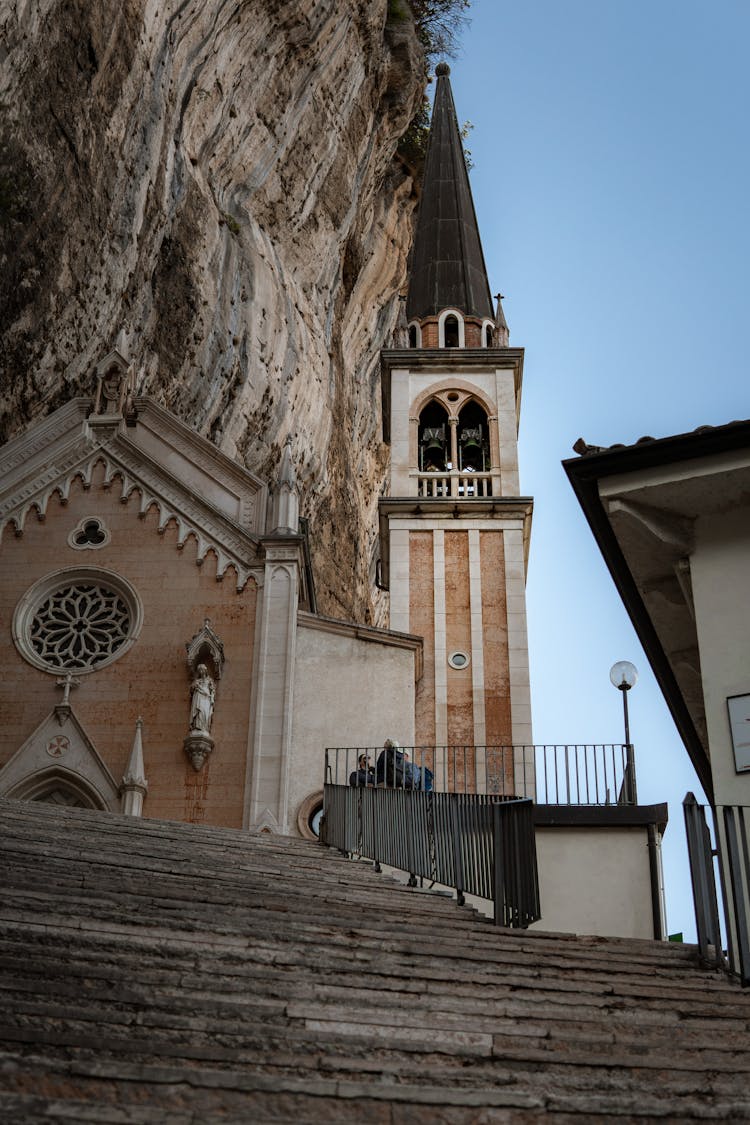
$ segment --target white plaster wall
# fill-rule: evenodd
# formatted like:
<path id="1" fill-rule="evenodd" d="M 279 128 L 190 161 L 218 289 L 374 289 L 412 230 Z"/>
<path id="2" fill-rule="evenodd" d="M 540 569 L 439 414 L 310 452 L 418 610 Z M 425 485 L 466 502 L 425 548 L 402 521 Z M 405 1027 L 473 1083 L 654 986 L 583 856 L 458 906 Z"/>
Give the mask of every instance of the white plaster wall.
<path id="1" fill-rule="evenodd" d="M 409 472 L 410 468 L 409 447 L 409 430 L 410 404 L 412 393 L 408 370 L 394 369 L 391 374 L 391 464 L 390 493 L 394 496 L 409 496 Z"/>
<path id="2" fill-rule="evenodd" d="M 653 939 L 653 922 L 646 828 L 575 828 L 562 826 L 535 829 L 542 918 L 534 927 L 540 931 L 598 936 Z M 466 894 L 466 903 L 490 919 L 494 916 L 493 901 Z M 383 870 L 405 884 L 409 873 L 385 866 Z M 436 890 L 456 894 L 453 889 L 437 883 Z"/>
<path id="3" fill-rule="evenodd" d="M 290 782 L 290 826 L 294 832 L 297 812 L 302 801 L 323 786 L 325 747 L 378 747 L 390 736 L 404 745 L 414 745 L 414 680 L 415 654 L 413 650 L 345 635 L 325 632 L 300 625 L 297 632 Z"/>
<path id="4" fill-rule="evenodd" d="M 652 939 L 654 935 L 647 831 L 646 827 L 608 828 L 601 827 L 575 828 L 565 827 L 536 827 L 536 840 L 542 920 L 534 925 L 537 929 L 556 932 Z"/>
<path id="5" fill-rule="evenodd" d="M 698 519 L 695 526 L 695 546 L 690 562 L 711 763 L 716 804 L 750 804 L 750 771 L 741 775 L 736 772 L 726 700 L 728 696 L 750 694 L 750 507 L 746 506 L 726 513 Z"/>
<path id="6" fill-rule="evenodd" d="M 503 496 L 515 496 L 520 494 L 520 488 L 517 441 L 518 430 L 514 374 L 512 370 L 498 369 L 496 373 L 495 399 L 497 406 L 498 430 L 502 490 Z"/>

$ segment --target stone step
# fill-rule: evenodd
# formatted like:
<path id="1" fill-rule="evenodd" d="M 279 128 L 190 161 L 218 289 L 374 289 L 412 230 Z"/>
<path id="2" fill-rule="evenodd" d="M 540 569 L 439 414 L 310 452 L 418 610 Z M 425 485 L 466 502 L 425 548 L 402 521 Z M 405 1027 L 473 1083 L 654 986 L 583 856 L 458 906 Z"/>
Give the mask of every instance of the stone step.
<path id="1" fill-rule="evenodd" d="M 154 1054 L 188 1034 L 191 1044 L 228 1041 L 237 1049 L 257 1046 L 257 1024 L 262 1021 L 264 1036 L 273 1026 L 292 1027 L 313 1033 L 310 1040 L 318 1040 L 320 1032 L 362 1037 L 370 1041 L 413 1042 L 415 1051 L 430 1049 L 441 1043 L 491 1044 L 496 1052 L 502 1043 L 557 1052 L 562 1049 L 567 1057 L 577 1049 L 613 1046 L 637 1056 L 648 1049 L 654 1066 L 664 1064 L 665 1030 L 670 1030 L 666 1054 L 669 1065 L 703 1069 L 716 1067 L 717 1055 L 723 1051 L 723 1067 L 750 1070 L 746 1052 L 736 1055 L 738 1029 L 731 1026 L 717 1030 L 705 1026 L 674 1023 L 660 1027 L 625 1022 L 611 1015 L 604 1026 L 601 1018 L 574 1017 L 573 1026 L 563 1013 L 544 1011 L 488 1012 L 478 1017 L 475 1011 L 444 1006 L 376 1007 L 372 1001 L 366 1006 L 319 998 L 296 1000 L 255 995 L 240 1002 L 227 1000 L 186 1009 L 170 1002 L 170 997 L 160 996 L 157 1002 L 119 996 L 116 1003 L 89 997 L 22 998 L 4 993 L 4 1024 L 0 1040 L 13 1041 L 18 1031 L 35 1028 L 40 1041 L 65 1026 L 71 1044 L 89 1036 L 92 1024 L 100 1036 L 128 1034 L 131 1050 L 139 1040 Z M 357 1012 L 357 1028 L 352 1027 L 353 1012 Z"/>
<path id="2" fill-rule="evenodd" d="M 403 1120 L 390 1115 L 400 1105 L 427 1116 L 402 1119 L 454 1122 L 509 1120 L 495 1117 L 492 1110 L 525 1110 L 529 1117 L 513 1115 L 512 1120 L 556 1119 L 556 1114 L 575 1115 L 581 1120 L 597 1121 L 613 1116 L 650 1120 L 667 1118 L 671 1121 L 710 1118 L 737 1121 L 747 1119 L 747 1102 L 738 1091 L 697 1090 L 689 1075 L 658 1089 L 634 1085 L 629 1088 L 565 1089 L 554 1076 L 531 1089 L 527 1073 L 484 1073 L 482 1088 L 435 1082 L 435 1075 L 425 1074 L 425 1081 L 371 1082 L 368 1072 L 350 1073 L 341 1078 L 326 1073 L 295 1076 L 272 1067 L 255 1070 L 216 1071 L 194 1066 L 188 1075 L 178 1067 L 164 1063 L 145 1065 L 125 1059 L 95 1064 L 78 1063 L 66 1069 L 65 1084 L 68 1097 L 78 1098 L 74 1105 L 87 1108 L 86 1094 L 106 1095 L 120 1113 L 131 1108 L 135 1086 L 146 1086 L 161 1093 L 171 1110 L 179 1101 L 190 1106 L 191 1122 L 206 1120 L 208 1115 L 239 1121 L 294 1120 L 284 1114 L 296 1114 L 298 1121 L 388 1122 Z M 37 1099 L 49 1088 L 55 1094 L 55 1076 L 41 1072 L 35 1082 Z M 130 1120 L 103 1116 L 94 1120 Z M 63 1107 L 52 1102 L 53 1110 Z"/>
<path id="3" fill-rule="evenodd" d="M 748 999 L 713 987 L 713 978 L 706 979 L 696 972 L 696 979 L 682 978 L 671 985 L 665 980 L 661 985 L 646 975 L 623 977 L 609 975 L 587 978 L 582 971 L 574 980 L 569 972 L 559 977 L 552 968 L 523 976 L 510 965 L 506 967 L 448 957 L 448 962 L 435 953 L 405 948 L 365 946 L 359 941 L 355 951 L 342 939 L 308 929 L 301 924 L 292 932 L 281 932 L 276 941 L 267 936 L 256 941 L 246 935 L 201 936 L 201 958 L 211 956 L 214 971 L 242 975 L 246 963 L 287 972 L 302 968 L 334 975 L 353 974 L 359 979 L 370 975 L 384 974 L 396 981 L 418 981 L 426 992 L 438 994 L 446 991 L 460 993 L 459 984 L 471 995 L 478 991 L 490 995 L 489 988 L 507 994 L 508 974 L 512 972 L 513 991 L 522 998 L 538 989 L 554 991 L 563 1004 L 577 994 L 619 1004 L 659 1001 L 664 995 L 676 1009 L 714 1010 L 724 994 L 732 998 L 733 1008 L 748 1017 Z M 175 933 L 166 927 L 156 931 L 152 926 L 147 936 L 160 964 L 167 948 L 171 957 L 190 955 L 196 940 L 194 931 Z M 78 928 L 58 929 L 63 944 L 107 935 L 107 956 L 116 954 L 122 931 L 114 922 L 105 933 L 102 923 L 93 931 L 89 919 L 85 933 Z M 138 973 L 140 954 L 132 962 L 132 972 Z M 127 946 L 134 947 L 135 937 L 128 930 Z M 146 947 L 142 935 L 138 935 L 138 951 Z M 37 922 L 43 926 L 46 919 L 38 917 Z M 130 954 L 125 950 L 123 965 Z"/>
<path id="4" fill-rule="evenodd" d="M 658 943 L 503 930 L 445 898 L 418 893 L 314 843 L 12 803 L 0 822 L 3 861 L 0 919 L 0 1119 L 135 1122 L 169 1121 L 376 1122 L 380 1125 L 555 1120 L 748 1118 L 750 997 L 720 973 L 698 968 L 695 949 Z"/>

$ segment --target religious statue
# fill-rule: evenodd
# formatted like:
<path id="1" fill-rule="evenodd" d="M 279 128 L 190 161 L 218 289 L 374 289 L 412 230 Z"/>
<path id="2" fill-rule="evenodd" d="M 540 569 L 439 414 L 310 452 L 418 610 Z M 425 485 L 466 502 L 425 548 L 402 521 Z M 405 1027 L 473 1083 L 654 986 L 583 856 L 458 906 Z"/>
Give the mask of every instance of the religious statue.
<path id="1" fill-rule="evenodd" d="M 191 732 L 210 732 L 213 715 L 215 699 L 215 687 L 214 682 L 205 664 L 201 663 L 197 666 L 195 678 L 190 687 L 191 699 L 190 728 Z"/>

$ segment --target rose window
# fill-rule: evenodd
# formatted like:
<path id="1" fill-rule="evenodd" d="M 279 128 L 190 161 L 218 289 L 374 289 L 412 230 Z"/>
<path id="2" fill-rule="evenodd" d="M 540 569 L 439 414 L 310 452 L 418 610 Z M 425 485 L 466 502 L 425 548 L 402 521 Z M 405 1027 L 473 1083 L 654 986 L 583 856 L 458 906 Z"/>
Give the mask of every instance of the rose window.
<path id="1" fill-rule="evenodd" d="M 54 591 L 40 607 L 32 620 L 29 640 L 37 655 L 47 664 L 63 669 L 78 669 L 93 667 L 115 654 L 128 638 L 130 619 L 128 608 L 121 595 L 102 586 L 80 583 Z"/>
<path id="2" fill-rule="evenodd" d="M 40 581 L 29 591 L 17 608 L 14 620 L 14 639 L 26 659 L 47 671 L 91 672 L 124 654 L 139 633 L 142 615 L 139 601 L 132 587 L 121 576 L 88 568 L 70 569 Z"/>

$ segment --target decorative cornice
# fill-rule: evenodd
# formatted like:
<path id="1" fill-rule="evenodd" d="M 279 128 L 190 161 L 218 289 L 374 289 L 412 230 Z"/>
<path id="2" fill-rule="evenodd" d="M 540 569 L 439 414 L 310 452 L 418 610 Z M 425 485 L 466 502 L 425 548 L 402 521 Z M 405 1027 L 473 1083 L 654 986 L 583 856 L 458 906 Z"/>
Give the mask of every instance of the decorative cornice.
<path id="1" fill-rule="evenodd" d="M 297 613 L 297 627 L 325 633 L 331 635 L 337 635 L 394 648 L 398 648 L 410 651 L 414 654 L 414 679 L 417 683 L 422 679 L 424 664 L 424 642 L 421 636 L 342 621 L 337 619 L 324 617 L 301 610 Z"/>
<path id="2" fill-rule="evenodd" d="M 75 398 L 46 418 L 35 422 L 26 432 L 12 439 L 0 450 L 0 479 L 4 479 L 7 475 L 20 466 L 26 466 L 37 453 L 47 453 L 59 437 L 71 431 L 77 439 L 81 421 L 85 420 L 92 403 L 90 398 Z"/>
<path id="3" fill-rule="evenodd" d="M 244 531 L 261 533 L 265 526 L 267 486 L 260 478 L 224 454 L 207 440 L 188 427 L 170 412 L 148 397 L 135 399 L 134 405 L 138 414 L 138 426 L 157 436 L 160 441 L 174 449 L 210 477 L 218 477 L 226 485 L 232 483 L 240 504 L 240 513 L 238 522 Z M 136 435 L 128 435 L 135 446 L 140 449 Z"/>
<path id="4" fill-rule="evenodd" d="M 484 519 L 529 519 L 533 511 L 533 498 L 529 497 L 500 496 L 496 497 L 461 499 L 451 498 L 407 497 L 380 497 L 378 505 L 381 516 L 412 516 L 418 519 L 444 518 L 448 516 L 456 520 L 483 518 Z"/>
<path id="5" fill-rule="evenodd" d="M 395 368 L 414 370 L 428 368 L 433 371 L 447 371 L 459 373 L 464 370 L 473 371 L 477 368 L 494 369 L 523 368 L 524 348 L 508 348 L 483 348 L 385 349 L 381 351 L 381 368 L 391 370 Z"/>

